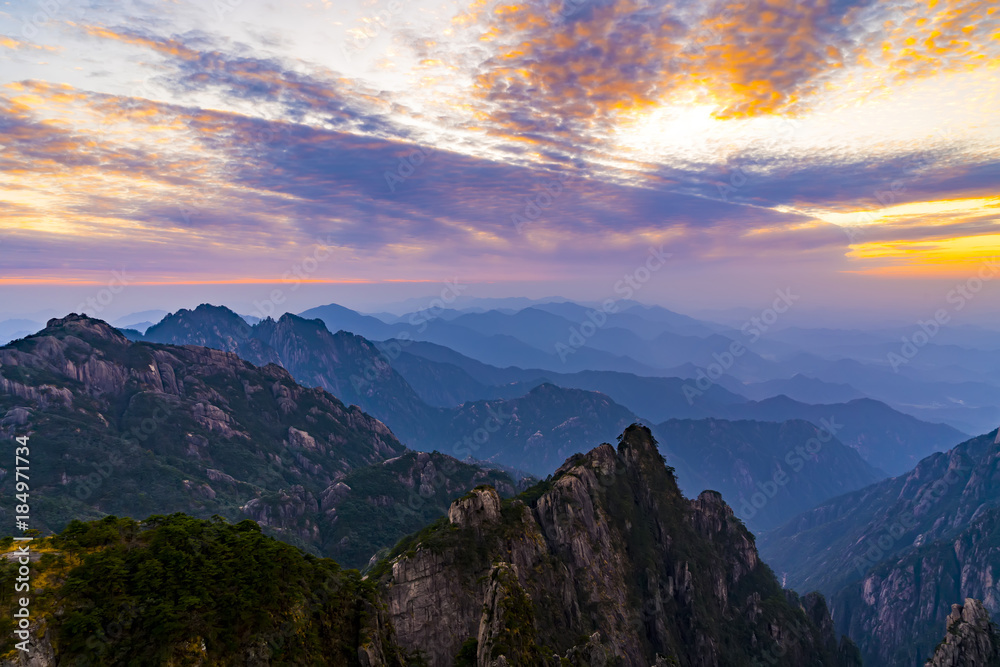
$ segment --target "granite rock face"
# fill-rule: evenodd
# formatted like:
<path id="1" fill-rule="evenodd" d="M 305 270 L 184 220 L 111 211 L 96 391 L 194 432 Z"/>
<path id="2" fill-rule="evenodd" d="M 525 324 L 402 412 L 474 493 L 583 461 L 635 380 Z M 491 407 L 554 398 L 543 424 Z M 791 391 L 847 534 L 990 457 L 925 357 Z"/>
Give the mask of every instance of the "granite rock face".
<path id="1" fill-rule="evenodd" d="M 991 622 L 989 613 L 980 601 L 970 598 L 965 600 L 964 605 L 953 604 L 951 614 L 947 617 L 946 636 L 936 649 L 932 657 L 925 663 L 927 667 L 1000 667 L 1000 636 L 995 625 Z"/>
<path id="2" fill-rule="evenodd" d="M 997 432 L 991 432 L 924 459 L 912 471 L 822 504 L 765 536 L 764 554 L 781 573 L 787 572 L 790 585 L 815 588 L 828 595 L 837 630 L 855 639 L 866 663 L 889 667 L 918 667 L 931 654 L 940 638 L 940 625 L 949 614 L 953 600 L 978 599 L 994 615 L 1000 612 L 1000 474 L 1000 450 Z"/>
<path id="3" fill-rule="evenodd" d="M 751 664 L 753 659 L 776 665 L 855 664 L 842 660 L 822 597 L 787 596 L 757 555 L 753 539 L 716 492 L 706 492 L 693 502 L 682 497 L 647 428 L 635 424 L 624 432 L 617 449 L 607 444 L 569 459 L 551 478 L 520 498 L 503 503 L 489 489 L 478 489 L 452 505 L 448 520 L 404 543 L 381 575 L 388 611 L 401 649 L 421 653 L 431 666 L 451 666 L 464 645 L 475 639 L 478 665 L 608 664 L 647 665 L 672 663 L 694 666 Z"/>

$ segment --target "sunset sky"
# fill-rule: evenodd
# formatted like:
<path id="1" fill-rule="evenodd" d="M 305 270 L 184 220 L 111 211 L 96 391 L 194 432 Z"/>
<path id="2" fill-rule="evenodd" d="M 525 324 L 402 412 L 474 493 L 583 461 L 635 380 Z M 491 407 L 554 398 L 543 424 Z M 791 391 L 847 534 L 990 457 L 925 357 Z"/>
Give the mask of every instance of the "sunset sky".
<path id="1" fill-rule="evenodd" d="M 751 306 L 787 284 L 813 296 L 813 308 L 926 308 L 1000 252 L 1000 13 L 994 3 L 958 0 L 941 2 L 565 0 L 519 2 L 416 0 L 281 2 L 240 1 L 21 0 L 0 5 L 0 315 L 67 306 L 126 271 L 130 287 L 119 308 L 171 308 L 207 300 L 248 303 L 280 280 L 309 281 L 295 295 L 300 309 L 334 300 L 359 306 L 436 293 L 443 280 L 458 277 L 473 294 L 606 298 L 616 281 L 642 264 L 653 246 L 673 255 L 637 299 L 683 309 Z"/>

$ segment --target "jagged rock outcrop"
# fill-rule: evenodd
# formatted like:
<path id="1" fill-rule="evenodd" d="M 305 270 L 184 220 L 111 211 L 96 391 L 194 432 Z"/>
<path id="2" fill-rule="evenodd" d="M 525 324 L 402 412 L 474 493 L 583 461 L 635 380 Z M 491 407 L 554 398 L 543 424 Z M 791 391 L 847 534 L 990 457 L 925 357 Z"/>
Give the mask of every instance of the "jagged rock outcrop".
<path id="1" fill-rule="evenodd" d="M 270 497 L 253 499 L 241 508 L 241 512 L 261 525 L 276 528 L 295 535 L 307 542 L 317 539 L 319 535 L 319 527 L 315 522 L 315 518 L 319 512 L 319 503 L 313 494 L 299 484 L 282 490 Z"/>
<path id="2" fill-rule="evenodd" d="M 330 332 L 321 320 L 311 320 L 287 313 L 276 320 L 269 316 L 252 326 L 228 308 L 202 304 L 193 310 L 181 309 L 147 330 L 142 340 L 159 343 L 200 345 L 232 352 L 257 365 L 276 363 L 287 369 L 302 385 L 323 388 L 349 405 L 357 405 L 377 418 L 390 421 L 395 432 L 408 441 L 426 434 L 427 425 L 440 411 L 426 405 L 400 375 L 394 371 L 383 354 L 368 340 L 345 331 Z"/>
<path id="3" fill-rule="evenodd" d="M 551 479 L 499 507 L 499 521 L 492 509 L 495 496 L 481 489 L 454 504 L 449 518 L 401 543 L 392 558 L 372 571 L 385 585 L 385 597 L 401 648 L 422 653 L 431 666 L 451 666 L 466 641 L 477 640 L 477 664 L 559 665 L 555 656 L 602 650 L 608 660 L 630 665 L 651 665 L 672 655 L 683 666 L 749 665 L 754 658 L 782 665 L 805 665 L 807 657 L 826 665 L 843 665 L 829 622 L 811 597 L 803 605 L 790 603 L 767 567 L 758 559 L 752 537 L 715 492 L 706 492 L 693 502 L 682 497 L 647 428 L 633 424 L 622 436 L 617 450 L 606 443 L 586 454 L 571 457 Z"/>
<path id="4" fill-rule="evenodd" d="M 22 651 L 15 649 L 16 652 L 0 660 L 0 667 L 54 667 L 58 664 L 47 625 L 44 621 L 33 623 L 29 629 L 30 636 L 27 647 L 28 651 Z"/>
<path id="5" fill-rule="evenodd" d="M 534 614 L 532 601 L 522 586 L 515 566 L 502 562 L 494 565 L 487 577 L 485 597 L 477 637 L 477 664 L 484 667 L 498 667 L 505 664 L 518 665 L 537 664 L 542 661 L 537 644 L 536 630 L 533 621 Z"/>
<path id="6" fill-rule="evenodd" d="M 997 565 L 1000 561 L 1000 507 L 986 510 L 964 531 L 950 540 L 940 540 L 899 557 L 891 558 L 871 569 L 861 581 L 845 588 L 834 596 L 835 616 L 849 634 L 856 638 L 868 661 L 888 665 L 920 665 L 938 641 L 941 622 L 950 613 L 949 600 L 973 598 L 981 600 L 986 610 L 996 611 L 998 607 L 996 580 Z"/>
<path id="7" fill-rule="evenodd" d="M 963 604 L 953 604 L 951 613 L 947 619 L 945 637 L 937 647 L 932 657 L 925 663 L 926 667 L 1000 667 L 1000 635 L 988 612 L 980 601 L 970 598 Z"/>
<path id="8" fill-rule="evenodd" d="M 491 487 L 478 487 L 465 496 L 455 501 L 450 507 L 448 513 L 449 522 L 459 528 L 474 528 L 493 525 L 499 522 L 501 518 L 500 513 L 501 505 L 500 498 L 495 489 Z"/>

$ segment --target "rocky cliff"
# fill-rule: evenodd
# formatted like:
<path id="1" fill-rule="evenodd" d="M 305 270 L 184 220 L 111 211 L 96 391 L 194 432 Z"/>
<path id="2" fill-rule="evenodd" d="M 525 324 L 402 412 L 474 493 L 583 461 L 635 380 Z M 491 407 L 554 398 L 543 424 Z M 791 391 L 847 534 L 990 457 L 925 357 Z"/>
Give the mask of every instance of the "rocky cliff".
<path id="1" fill-rule="evenodd" d="M 854 638 L 868 664 L 906 667 L 922 665 L 940 637 L 939 629 L 955 599 L 978 598 L 992 614 L 1000 610 L 996 586 L 1000 576 L 1000 446 L 996 431 L 924 459 L 910 472 L 822 504 L 763 537 L 762 551 L 779 572 L 788 572 L 791 585 L 813 585 L 829 595 L 837 628 Z"/>
<path id="2" fill-rule="evenodd" d="M 920 666 L 940 638 L 940 625 L 952 608 L 949 601 L 968 597 L 983 601 L 976 604 L 996 611 L 1000 606 L 995 585 L 1000 571 L 1000 508 L 983 510 L 959 535 L 910 550 L 904 556 L 887 559 L 869 571 L 861 581 L 844 588 L 832 597 L 837 623 L 856 641 L 870 664 Z"/>
<path id="3" fill-rule="evenodd" d="M 927 667 L 1000 667 L 1000 636 L 987 611 L 979 600 L 968 598 L 963 605 L 953 604 L 951 613 L 947 619 L 945 638 L 940 642 L 931 658 L 925 663 Z"/>
<path id="4" fill-rule="evenodd" d="M 475 651 L 477 665 L 553 665 L 582 654 L 603 656 L 601 664 L 751 665 L 756 661 L 779 665 L 854 664 L 849 644 L 841 652 L 821 598 L 786 595 L 757 554 L 753 538 L 716 492 L 705 492 L 693 501 L 682 497 L 647 428 L 633 424 L 621 437 L 617 449 L 608 444 L 569 459 L 551 478 L 511 501 L 501 501 L 493 489 L 482 486 L 454 503 L 446 518 L 404 541 L 371 573 L 382 580 L 389 613 L 400 647 L 423 656 L 431 666 L 449 666 Z"/>

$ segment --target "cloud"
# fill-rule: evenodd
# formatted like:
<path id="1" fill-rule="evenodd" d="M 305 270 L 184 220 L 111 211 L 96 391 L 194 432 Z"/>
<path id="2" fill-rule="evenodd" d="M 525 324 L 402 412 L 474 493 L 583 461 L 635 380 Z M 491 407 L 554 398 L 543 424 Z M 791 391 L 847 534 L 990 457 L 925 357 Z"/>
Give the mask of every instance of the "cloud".
<path id="1" fill-rule="evenodd" d="M 305 71 L 295 69 L 277 59 L 256 57 L 245 47 L 237 45 L 227 52 L 222 50 L 210 36 L 198 33 L 166 38 L 141 33 L 131 29 L 96 26 L 82 26 L 87 33 L 97 38 L 116 41 L 152 50 L 166 57 L 166 64 L 173 70 L 156 78 L 177 95 L 215 90 L 227 99 L 262 104 L 277 110 L 285 117 L 298 122 L 311 121 L 329 127 L 367 133 L 383 133 L 399 136 L 407 133 L 398 125 L 385 119 L 393 105 L 373 91 L 334 72 L 318 67 Z"/>
<path id="2" fill-rule="evenodd" d="M 68 242 L 101 245 L 76 257 L 71 264 L 100 266 L 122 251 L 147 257 L 146 267 L 160 273 L 184 269 L 226 275 L 238 264 L 244 273 L 274 274 L 294 256 L 317 243 L 328 245 L 355 264 L 373 256 L 429 265 L 451 262 L 496 264 L 514 259 L 526 265 L 572 265 L 578 261 L 613 262 L 615 257 L 667 242 L 691 260 L 737 258 L 748 252 L 777 255 L 790 248 L 836 256 L 844 250 L 844 240 L 803 216 L 725 203 L 699 197 L 601 182 L 582 172 L 546 172 L 400 142 L 291 123 L 25 83 L 23 92 L 39 97 L 38 109 L 52 96 L 67 100 L 106 119 L 111 130 L 96 134 L 37 120 L 33 108 L 9 101 L 0 108 L 0 123 L 13 139 L 4 167 L 26 175 L 17 182 L 28 191 L 13 202 L 27 221 L 22 241 L 30 231 L 38 243 L 65 248 Z M 32 207 L 30 194 L 44 191 L 50 199 Z M 247 268 L 246 257 L 270 256 Z M 185 148 L 175 152 L 164 149 L 174 144 Z"/>
<path id="3" fill-rule="evenodd" d="M 98 267 L 118 253 L 142 254 L 155 274 L 277 275 L 317 242 L 330 245 L 338 259 L 324 269 L 332 280 L 398 271 L 398 278 L 457 263 L 501 279 L 516 265 L 527 276 L 613 265 L 651 245 L 669 244 L 681 263 L 813 262 L 838 268 L 854 244 L 854 257 L 874 258 L 839 229 L 844 216 L 875 211 L 863 242 L 897 248 L 924 238 L 989 236 L 994 222 L 989 209 L 883 214 L 882 209 L 902 204 L 988 196 L 1000 173 L 995 149 L 972 153 L 968 144 L 990 134 L 922 145 L 917 129 L 900 141 L 836 136 L 818 149 L 810 132 L 800 131 L 784 145 L 755 142 L 767 120 L 794 118 L 816 134 L 817 111 L 846 89 L 850 102 L 865 103 L 870 77 L 883 88 L 949 71 L 988 71 L 995 53 L 991 7 L 956 1 L 929 6 L 880 2 L 730 2 L 669 4 L 655 0 L 594 0 L 508 4 L 487 0 L 458 15 L 441 39 L 408 37 L 418 74 L 440 73 L 416 86 L 387 90 L 291 55 L 263 55 L 228 37 L 193 29 L 161 35 L 148 28 L 70 24 L 92 41 L 136 52 L 153 85 L 115 96 L 39 81 L 14 83 L 0 99 L 0 129 L 9 148 L 0 153 L 0 202 L 18 222 L 16 237 L 23 247 L 88 248 L 63 265 Z M 852 124 L 875 118 L 877 129 L 902 123 L 873 113 Z M 670 150 L 658 150 L 663 126 L 672 131 Z"/>

